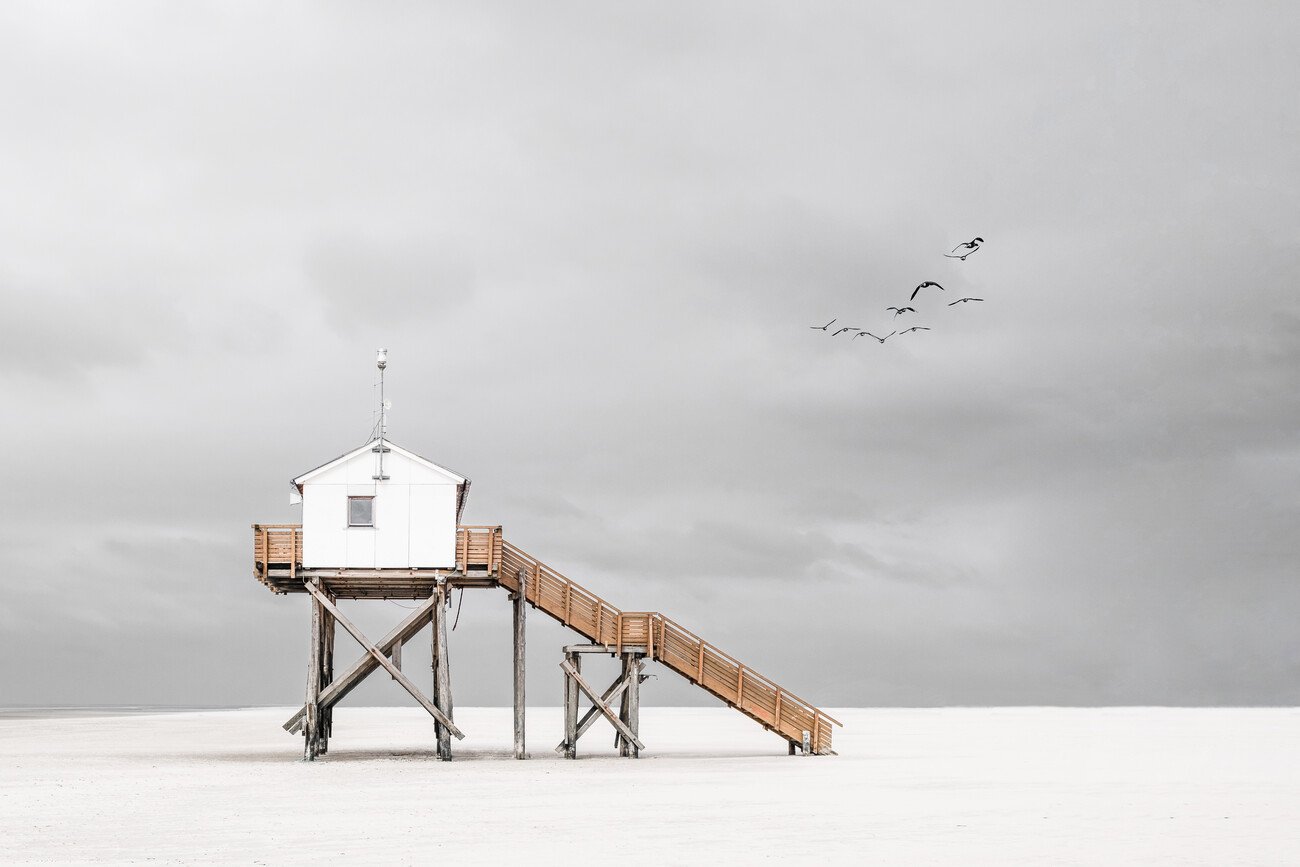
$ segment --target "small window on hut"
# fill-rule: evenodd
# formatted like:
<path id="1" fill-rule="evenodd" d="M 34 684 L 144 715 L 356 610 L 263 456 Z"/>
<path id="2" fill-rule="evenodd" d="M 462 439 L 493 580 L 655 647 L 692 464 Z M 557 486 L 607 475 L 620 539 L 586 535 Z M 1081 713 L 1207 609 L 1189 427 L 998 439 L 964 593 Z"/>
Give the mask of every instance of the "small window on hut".
<path id="1" fill-rule="evenodd" d="M 348 498 L 348 526 L 353 527 L 374 527 L 373 512 L 373 506 L 374 498 L 370 496 L 355 496 Z"/>

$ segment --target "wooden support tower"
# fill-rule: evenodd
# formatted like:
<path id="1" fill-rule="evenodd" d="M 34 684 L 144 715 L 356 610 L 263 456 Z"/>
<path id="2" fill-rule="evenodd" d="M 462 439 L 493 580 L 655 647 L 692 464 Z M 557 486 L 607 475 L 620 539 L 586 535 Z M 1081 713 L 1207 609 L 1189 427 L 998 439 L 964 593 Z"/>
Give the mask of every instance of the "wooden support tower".
<path id="1" fill-rule="evenodd" d="M 577 758 L 577 741 L 598 718 L 603 716 L 615 729 L 615 744 L 622 756 L 636 758 L 645 747 L 639 739 L 639 685 L 646 677 L 643 673 L 645 650 L 625 646 L 615 653 L 603 645 L 575 645 L 564 648 L 565 658 L 561 665 L 564 677 L 565 737 L 555 749 L 569 759 Z M 606 653 L 622 657 L 622 670 L 619 677 L 599 696 L 581 673 L 582 656 L 589 653 Z M 592 705 L 580 720 L 578 715 L 581 695 L 585 695 Z M 620 699 L 619 711 L 615 712 L 612 703 L 615 698 Z"/>

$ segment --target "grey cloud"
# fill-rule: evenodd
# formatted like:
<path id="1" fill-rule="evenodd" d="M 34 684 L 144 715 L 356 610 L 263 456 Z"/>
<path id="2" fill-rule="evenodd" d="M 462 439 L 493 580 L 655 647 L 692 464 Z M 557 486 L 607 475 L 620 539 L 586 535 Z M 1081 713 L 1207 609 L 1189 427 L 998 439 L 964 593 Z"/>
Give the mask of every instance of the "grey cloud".
<path id="1" fill-rule="evenodd" d="M 427 322 L 434 315 L 472 303 L 477 283 L 475 268 L 461 244 L 452 238 L 418 237 L 375 241 L 354 234 L 336 235 L 320 239 L 308 251 L 305 266 L 311 287 L 318 293 L 331 320 L 344 329 L 360 322 L 370 326 L 385 325 L 394 310 L 402 310 L 404 319 Z"/>
<path id="2" fill-rule="evenodd" d="M 363 440 L 374 409 L 372 351 L 387 344 L 394 440 L 474 478 L 468 520 L 505 523 L 508 538 L 622 606 L 661 609 L 809 698 L 828 703 L 1297 702 L 1294 582 L 1300 325 L 1296 218 L 1284 191 L 1297 188 L 1294 12 L 1289 7 L 1161 10 L 1117 4 L 1063 8 L 880 7 L 824 2 L 795 7 L 520 5 L 508 13 L 474 4 L 332 7 L 292 12 L 83 6 L 79 27 L 35 4 L 0 10 L 0 95 L 10 112 L 0 152 L 0 381 L 8 495 L 0 558 L 24 579 L 0 603 L 6 701 L 291 702 L 301 693 L 303 600 L 273 598 L 249 576 L 249 522 L 294 520 L 284 480 Z M 482 703 L 507 698 L 504 594 L 469 594 L 457 644 L 458 681 Z M 861 328 L 891 324 L 885 311 L 927 278 L 949 287 L 921 311 L 933 333 L 879 347 L 809 331 L 832 316 Z M 551 670 L 563 630 L 536 623 L 537 671 Z M 976 233 L 990 242 L 965 264 L 938 254 Z M 356 617 L 379 629 L 395 607 L 356 605 Z M 655 683 L 665 700 L 692 701 L 691 690 Z M 154 641 L 176 650 L 160 665 L 142 652 Z M 989 299 L 982 307 L 946 308 L 961 293 Z M 553 678 L 539 674 L 535 695 L 556 701 Z M 401 701 L 378 685 L 366 698 Z"/>

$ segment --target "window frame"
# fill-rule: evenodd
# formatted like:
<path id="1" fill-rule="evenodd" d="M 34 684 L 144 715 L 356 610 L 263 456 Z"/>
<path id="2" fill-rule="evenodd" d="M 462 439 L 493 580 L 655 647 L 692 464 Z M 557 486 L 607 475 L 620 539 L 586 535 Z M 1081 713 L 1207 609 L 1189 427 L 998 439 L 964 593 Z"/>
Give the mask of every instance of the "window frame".
<path id="1" fill-rule="evenodd" d="M 375 495 L 363 495 L 355 496 L 349 495 L 347 498 L 347 509 L 346 516 L 347 526 L 349 529 L 356 528 L 375 529 Z M 370 503 L 370 523 L 365 524 L 359 523 L 353 523 L 351 503 L 355 500 L 368 500 Z"/>

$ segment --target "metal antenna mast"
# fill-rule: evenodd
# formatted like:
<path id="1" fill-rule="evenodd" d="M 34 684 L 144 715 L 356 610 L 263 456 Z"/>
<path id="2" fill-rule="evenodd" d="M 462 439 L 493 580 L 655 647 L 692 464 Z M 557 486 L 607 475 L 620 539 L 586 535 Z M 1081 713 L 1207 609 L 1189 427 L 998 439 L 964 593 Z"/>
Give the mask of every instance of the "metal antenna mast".
<path id="1" fill-rule="evenodd" d="M 377 352 L 377 357 L 376 361 L 380 376 L 379 436 L 378 442 L 372 450 L 378 454 L 377 470 L 372 479 L 377 480 L 385 480 L 389 478 L 384 472 L 384 454 L 391 450 L 386 446 L 387 412 L 389 405 L 384 396 L 384 374 L 387 363 L 387 350 L 381 347 Z"/>

